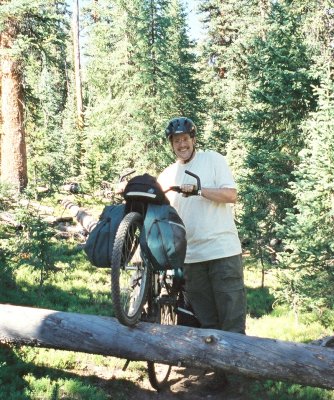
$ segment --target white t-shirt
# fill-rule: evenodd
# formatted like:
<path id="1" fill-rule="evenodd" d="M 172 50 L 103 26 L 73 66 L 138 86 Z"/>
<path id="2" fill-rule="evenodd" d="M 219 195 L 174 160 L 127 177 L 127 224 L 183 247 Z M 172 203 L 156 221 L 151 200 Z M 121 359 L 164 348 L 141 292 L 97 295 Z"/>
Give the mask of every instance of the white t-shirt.
<path id="1" fill-rule="evenodd" d="M 183 197 L 182 194 L 171 191 L 167 193 L 171 205 L 177 210 L 185 225 L 187 234 L 187 246 L 186 263 L 191 263 L 211 260 L 241 254 L 241 246 L 234 220 L 231 204 L 215 202 L 200 196 Z M 225 159 L 221 154 L 213 151 L 197 151 L 194 157 L 189 163 L 183 164 L 178 161 L 166 168 L 160 175 L 158 180 L 165 191 L 171 186 L 186 184 L 196 184 L 195 178 L 185 174 L 185 170 L 192 172 L 200 177 L 202 188 L 234 188 L 236 187 L 233 177 Z"/>

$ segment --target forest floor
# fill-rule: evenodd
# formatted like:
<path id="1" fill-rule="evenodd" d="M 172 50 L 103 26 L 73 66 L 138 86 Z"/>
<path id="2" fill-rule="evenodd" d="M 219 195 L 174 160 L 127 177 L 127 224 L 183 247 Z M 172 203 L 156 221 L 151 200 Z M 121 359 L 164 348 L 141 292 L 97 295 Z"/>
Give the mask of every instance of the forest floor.
<path id="1" fill-rule="evenodd" d="M 214 373 L 199 368 L 179 367 L 173 367 L 167 384 L 163 391 L 158 392 L 152 388 L 147 376 L 139 378 L 135 372 L 125 372 L 120 368 L 116 368 L 112 370 L 97 366 L 98 370 L 87 370 L 86 373 L 92 373 L 99 378 L 97 383 L 103 390 L 109 394 L 111 399 L 138 400 L 198 400 L 202 399 L 215 400 L 247 400 L 251 399 L 250 392 L 254 386 L 259 388 L 258 381 L 250 378 L 228 374 L 228 383 L 224 385 L 213 387 L 215 382 Z M 258 393 L 257 399 L 266 399 Z"/>

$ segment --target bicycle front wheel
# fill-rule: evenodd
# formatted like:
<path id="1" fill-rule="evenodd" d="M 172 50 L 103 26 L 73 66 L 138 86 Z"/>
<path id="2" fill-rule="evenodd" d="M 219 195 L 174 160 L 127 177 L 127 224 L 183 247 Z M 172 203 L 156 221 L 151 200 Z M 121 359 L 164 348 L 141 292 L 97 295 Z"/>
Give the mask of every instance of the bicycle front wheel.
<path id="1" fill-rule="evenodd" d="M 147 362 L 148 370 L 148 375 L 150 383 L 155 390 L 160 391 L 165 387 L 169 377 L 172 369 L 171 365 L 156 363 L 149 361 Z M 162 296 L 159 298 L 156 322 L 157 323 L 168 325 L 175 325 L 176 321 L 176 315 L 174 311 L 174 308 L 170 301 L 171 300 L 169 296 Z"/>
<path id="2" fill-rule="evenodd" d="M 135 212 L 131 212 L 124 217 L 119 227 L 115 238 L 112 257 L 111 277 L 112 285 L 112 296 L 114 312 L 120 323 L 127 326 L 132 326 L 136 324 L 140 318 L 146 299 L 150 276 L 149 266 L 141 259 L 140 254 L 139 239 L 143 226 L 143 219 L 140 213 Z"/>

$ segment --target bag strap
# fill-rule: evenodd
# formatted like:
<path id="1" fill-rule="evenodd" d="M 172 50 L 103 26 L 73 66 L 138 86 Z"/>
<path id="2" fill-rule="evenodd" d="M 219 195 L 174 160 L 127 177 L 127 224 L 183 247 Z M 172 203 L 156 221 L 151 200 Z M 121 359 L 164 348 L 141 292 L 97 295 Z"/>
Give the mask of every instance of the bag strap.
<path id="1" fill-rule="evenodd" d="M 105 206 L 99 218 L 100 219 L 99 223 L 101 224 L 100 229 L 97 234 L 96 241 L 95 239 L 92 255 L 93 253 L 93 264 L 96 263 L 96 257 L 97 255 L 95 250 L 98 242 L 98 239 L 101 233 L 102 227 L 106 225 L 107 224 L 109 224 L 109 237 L 111 237 L 113 228 L 112 223 L 112 219 L 110 215 L 111 214 L 113 209 L 119 205 L 111 205 L 109 206 Z M 113 250 L 113 245 L 112 247 L 110 240 L 108 243 L 108 260 L 111 265 L 111 263 Z M 116 236 L 117 231 L 116 229 L 115 236 Z"/>
<path id="2" fill-rule="evenodd" d="M 157 205 L 150 203 L 149 203 L 147 207 L 146 213 L 144 221 L 145 228 L 147 229 L 147 227 L 151 227 L 156 218 L 155 207 L 156 209 Z M 148 231 L 147 234 L 149 233 Z"/>
<path id="3" fill-rule="evenodd" d="M 148 227 L 145 229 L 147 237 L 150 233 L 150 231 L 153 226 L 154 222 L 159 221 L 161 220 L 157 218 L 157 214 L 156 214 L 158 206 L 159 207 L 165 207 L 165 205 L 163 205 L 149 204 L 148 207 L 145 218 L 144 223 Z M 161 231 L 159 226 L 157 223 L 157 227 L 159 231 L 163 245 L 163 249 L 166 261 L 168 259 L 168 255 L 166 250 L 166 246 L 164 244 L 164 236 Z M 162 265 L 159 267 L 163 268 L 166 266 Z M 147 232 L 146 230 L 148 228 Z"/>
<path id="4" fill-rule="evenodd" d="M 101 231 L 102 227 L 106 225 L 108 221 L 106 220 L 101 220 L 100 223 L 100 229 L 98 230 L 96 238 L 93 245 L 92 254 L 92 260 L 94 266 L 97 262 L 96 257 L 96 248 Z"/>

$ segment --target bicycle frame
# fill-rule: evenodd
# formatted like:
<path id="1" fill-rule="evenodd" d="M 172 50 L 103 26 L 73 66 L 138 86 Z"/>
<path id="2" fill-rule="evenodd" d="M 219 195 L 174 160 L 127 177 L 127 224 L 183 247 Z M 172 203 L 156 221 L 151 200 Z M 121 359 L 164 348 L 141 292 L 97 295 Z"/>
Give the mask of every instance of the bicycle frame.
<path id="1" fill-rule="evenodd" d="M 160 270 L 155 270 L 148 255 L 141 254 L 138 260 L 134 261 L 132 255 L 137 253 L 134 247 L 139 246 L 146 212 L 146 203 L 137 201 L 134 209 L 130 209 L 119 226 L 114 243 L 111 273 L 112 277 L 112 291 L 114 311 L 119 321 L 128 326 L 133 326 L 139 321 L 163 324 L 177 324 L 177 312 L 178 300 L 180 296 L 184 296 L 183 284 L 183 276 L 181 268 L 174 270 L 164 270 L 162 265 Z M 172 367 L 148 361 L 148 374 L 151 385 L 158 391 L 162 389 L 167 382 Z M 183 192 L 180 186 L 174 186 L 165 191 L 173 190 L 186 195 L 197 195 L 201 189 L 201 183 L 198 176 L 188 170 L 184 172 L 195 178 L 198 186 L 191 192 Z M 121 177 L 120 181 L 134 172 L 132 171 Z M 134 254 L 128 253 L 131 248 Z"/>

